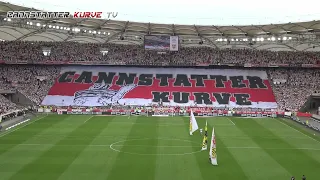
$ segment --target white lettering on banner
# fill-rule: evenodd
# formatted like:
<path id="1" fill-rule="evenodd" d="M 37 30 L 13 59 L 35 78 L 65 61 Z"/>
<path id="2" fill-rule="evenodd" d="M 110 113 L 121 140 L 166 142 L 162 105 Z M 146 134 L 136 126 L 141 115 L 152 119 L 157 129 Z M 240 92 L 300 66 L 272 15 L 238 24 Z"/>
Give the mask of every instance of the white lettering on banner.
<path id="1" fill-rule="evenodd" d="M 59 106 L 63 100 L 65 106 L 99 106 L 114 105 L 118 104 L 123 105 L 144 105 L 160 104 L 174 106 L 194 106 L 195 104 L 200 107 L 210 106 L 219 107 L 240 107 L 263 108 L 276 108 L 277 104 L 265 71 L 249 70 L 211 69 L 193 69 L 171 68 L 135 68 L 113 67 L 83 67 L 72 66 L 62 68 L 59 78 L 51 88 L 48 94 L 44 99 L 42 105 L 54 105 Z"/>

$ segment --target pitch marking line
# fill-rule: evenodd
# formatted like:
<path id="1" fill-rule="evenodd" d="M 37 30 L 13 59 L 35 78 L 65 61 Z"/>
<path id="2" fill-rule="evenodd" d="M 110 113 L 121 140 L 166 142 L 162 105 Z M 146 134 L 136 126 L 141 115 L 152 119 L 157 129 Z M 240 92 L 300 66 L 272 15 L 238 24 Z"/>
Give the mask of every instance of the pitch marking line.
<path id="1" fill-rule="evenodd" d="M 95 116 L 90 116 L 89 118 L 84 121 L 84 123 L 85 123 L 91 119 L 91 118 Z"/>
<path id="2" fill-rule="evenodd" d="M 116 123 L 127 124 L 131 124 L 146 125 L 155 125 L 151 123 L 142 123 L 130 121 L 113 121 L 110 123 Z M 185 124 L 179 123 L 158 123 L 157 126 L 185 126 Z M 88 121 L 93 117 L 95 116 L 93 116 L 91 117 L 84 122 L 84 123 Z M 230 126 L 232 125 L 229 124 L 225 124 Z"/>
<path id="3" fill-rule="evenodd" d="M 46 116 L 44 116 L 35 120 L 28 121 L 30 122 L 25 124 L 24 124 L 12 130 L 7 131 L 2 134 L 0 134 L 0 137 L 2 137 L 13 132 L 22 128 L 35 122 L 44 118 L 48 116 L 47 114 Z"/>
<path id="4" fill-rule="evenodd" d="M 316 139 L 315 139 L 308 135 L 292 127 L 281 121 L 277 121 L 280 123 L 284 125 L 297 132 L 298 132 L 304 136 L 309 138 L 310 139 L 311 139 L 319 143 L 320 143 L 320 141 Z M 285 120 L 283 118 L 280 119 Z"/>
<path id="5" fill-rule="evenodd" d="M 157 126 L 185 126 L 185 124 L 175 123 L 158 123 Z M 114 123 L 118 123 L 129 124 L 144 125 L 155 125 L 152 123 L 146 123 L 132 122 L 111 122 Z"/>
<path id="6" fill-rule="evenodd" d="M 232 149 L 262 149 L 277 150 L 309 150 L 320 151 L 320 149 L 316 148 L 269 148 L 253 147 L 227 147 L 225 148 Z"/>
<path id="7" fill-rule="evenodd" d="M 181 146 L 174 146 L 176 145 L 170 146 L 160 146 L 140 145 L 118 145 L 116 144 L 127 141 L 129 140 L 122 140 L 124 141 L 120 141 L 110 144 L 99 144 L 79 145 L 65 145 L 45 144 L 17 144 L 20 146 L 53 146 L 51 145 L 60 146 L 80 146 L 99 147 L 109 147 L 113 150 L 119 152 L 123 152 L 122 151 L 119 150 L 111 147 L 150 147 L 169 148 L 190 148 L 199 147 L 200 150 L 201 146 L 202 145 L 196 146 Z M 320 149 L 318 148 L 266 148 L 256 147 L 252 146 L 254 147 L 221 147 L 217 149 L 259 149 L 278 150 L 307 150 L 320 151 Z M 160 154 L 163 155 L 180 155 L 193 154 L 201 151 L 197 151 L 193 152 L 180 154 Z M 158 155 L 156 154 L 142 154 L 136 153 L 124 152 L 122 153 L 126 153 L 130 154 L 147 155 Z M 150 140 L 148 139 L 133 139 L 136 140 Z M 183 140 L 184 141 L 195 143 L 196 142 L 191 141 Z M 170 139 L 173 140 L 179 140 L 177 139 Z M 181 141 L 180 138 L 179 141 Z"/>
<path id="8" fill-rule="evenodd" d="M 79 138 L 81 139 L 86 137 L 80 136 L 69 136 L 66 134 L 37 134 L 39 135 L 35 135 L 32 137 L 47 138 L 56 137 L 73 138 Z M 250 139 L 252 138 L 248 136 L 219 136 L 220 139 L 230 139 L 228 138 L 237 139 L 241 139 L 245 140 Z M 100 136 L 96 136 L 96 138 L 127 138 L 127 136 L 122 135 L 118 136 L 112 135 L 98 135 Z M 299 139 L 303 140 L 307 139 L 309 139 L 301 136 L 279 136 L 282 138 Z M 255 136 L 256 138 L 267 139 L 276 139 L 272 136 Z M 135 137 L 130 137 L 133 138 L 145 138 L 145 136 L 133 136 Z M 170 138 L 176 138 L 174 137 L 167 137 Z"/>
<path id="9" fill-rule="evenodd" d="M 199 146 L 198 146 L 200 150 L 199 151 L 195 151 L 187 153 L 179 153 L 169 154 L 171 153 L 165 154 L 157 153 L 153 154 L 139 153 L 129 152 L 123 151 L 113 148 L 116 144 L 123 142 L 132 141 L 151 140 L 159 139 L 160 140 L 168 140 L 190 142 L 196 144 L 199 144 L 194 142 L 189 140 L 178 139 L 160 138 L 144 138 L 142 139 L 130 139 L 118 141 L 113 143 L 109 145 L 109 148 L 114 151 L 128 154 L 137 155 L 154 155 L 171 156 L 175 156 L 188 155 L 198 153 L 202 151 L 200 147 L 200 143 Z M 153 147 L 151 146 L 142 146 L 145 147 Z M 183 148 L 186 148 L 187 146 L 183 146 Z M 162 147 L 160 146 L 153 146 L 156 147 Z M 188 146 L 190 147 L 196 147 L 194 146 Z"/>
<path id="10" fill-rule="evenodd" d="M 152 123 L 145 123 L 135 122 L 119 121 L 114 121 L 111 123 L 116 123 L 129 124 L 144 125 L 155 125 Z M 184 126 L 187 124 L 175 123 L 158 123 L 157 126 Z M 233 126 L 235 125 L 228 123 L 230 124 L 219 124 L 213 126 Z"/>
<path id="11" fill-rule="evenodd" d="M 228 119 L 234 126 L 235 124 L 231 119 L 227 117 L 226 119 Z"/>

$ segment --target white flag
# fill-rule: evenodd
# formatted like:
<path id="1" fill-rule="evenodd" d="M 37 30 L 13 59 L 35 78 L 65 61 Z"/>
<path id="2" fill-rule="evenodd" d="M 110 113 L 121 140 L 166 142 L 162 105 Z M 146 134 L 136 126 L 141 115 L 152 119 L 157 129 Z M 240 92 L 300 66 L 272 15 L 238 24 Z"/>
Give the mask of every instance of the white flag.
<path id="1" fill-rule="evenodd" d="M 198 131 L 198 125 L 193 113 L 191 109 L 190 122 L 190 135 L 193 135 L 193 131 L 194 133 L 197 129 Z"/>
<path id="2" fill-rule="evenodd" d="M 216 143 L 214 131 L 214 129 L 213 127 L 212 133 L 211 144 L 210 146 L 209 157 L 212 164 L 213 165 L 218 165 L 217 162 L 217 156 L 216 147 Z"/>

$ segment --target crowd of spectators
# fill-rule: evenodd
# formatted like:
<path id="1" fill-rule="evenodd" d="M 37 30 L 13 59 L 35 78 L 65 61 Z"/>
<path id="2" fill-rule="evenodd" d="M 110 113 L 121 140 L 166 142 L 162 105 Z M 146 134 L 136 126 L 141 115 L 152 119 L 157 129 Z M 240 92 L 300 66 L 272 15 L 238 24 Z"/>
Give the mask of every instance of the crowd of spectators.
<path id="1" fill-rule="evenodd" d="M 300 69 L 287 70 L 283 69 L 276 69 L 272 70 L 268 70 L 270 78 L 273 82 L 273 91 L 280 109 L 288 109 L 297 110 L 303 106 L 309 96 L 315 91 L 320 89 L 320 70 Z"/>
<path id="2" fill-rule="evenodd" d="M 284 110 L 284 109 L 297 110 L 302 106 L 313 91 L 320 90 L 320 70 L 302 70 L 304 69 L 296 70 L 274 69 L 272 70 L 268 70 L 268 73 L 272 82 L 274 94 L 278 103 L 279 109 Z M 10 66 L 4 66 L 0 67 L 0 75 L 2 78 L 0 90 L 17 90 L 23 94 L 36 104 L 40 104 L 42 100 L 48 92 L 54 81 L 61 69 L 57 66 L 40 66 L 12 65 Z M 6 110 L 15 108 L 14 104 L 2 96 L 0 99 L 0 108 Z"/>
<path id="3" fill-rule="evenodd" d="M 25 66 L 14 65 L 10 66 L 0 66 L 0 76 L 2 80 L 0 86 L 0 90 L 16 90 L 24 95 L 34 103 L 39 105 L 43 98 L 47 94 L 55 79 L 58 75 L 60 71 L 60 68 L 55 66 Z M 8 111 L 9 110 L 4 108 L 7 106 L 11 110 L 17 108 L 18 106 L 10 101 L 6 98 L 2 96 L 3 98 L 0 97 L 0 107 L 3 111 L 2 112 Z"/>
<path id="4" fill-rule="evenodd" d="M 17 105 L 12 102 L 2 95 L 0 95 L 0 114 L 4 114 L 3 113 L 16 110 L 18 107 Z"/>
<path id="5" fill-rule="evenodd" d="M 181 48 L 179 52 L 163 53 L 152 51 L 145 51 L 142 46 L 128 45 L 102 44 L 83 44 L 72 42 L 23 42 L 19 41 L 9 42 L 5 41 L 0 43 L 0 60 L 13 63 L 20 62 L 38 63 L 52 61 L 81 61 L 98 62 L 102 64 L 117 64 L 128 65 L 132 64 L 159 65 L 189 65 L 231 63 L 286 63 L 290 64 L 295 63 L 318 63 L 318 57 L 320 60 L 320 53 L 310 52 L 274 52 L 262 50 L 237 49 L 239 50 L 231 49 L 218 50 L 206 47 Z M 0 90 L 16 90 L 23 94 L 33 102 L 39 105 L 58 75 L 60 70 L 59 66 L 10 65 L 5 66 L 0 66 Z M 276 69 L 268 69 L 268 73 L 273 85 L 274 93 L 280 109 L 299 109 L 314 90 L 320 90 L 320 70 L 306 70 L 300 69 L 296 70 Z M 3 112 L 18 107 L 13 103 L 2 96 L 0 98 L 0 111 Z M 49 55 L 45 55 L 43 51 L 49 52 Z"/>
<path id="6" fill-rule="evenodd" d="M 316 52 L 292 51 L 280 51 L 276 52 L 264 50 L 240 49 L 215 49 L 203 46 L 204 47 L 181 47 L 178 52 L 160 52 L 144 50 L 144 47 L 136 45 L 104 44 L 92 43 L 62 42 L 35 42 L 13 41 L 4 41 L 0 43 L 0 60 L 8 62 L 29 62 L 38 63 L 51 61 L 88 62 L 97 62 L 105 64 L 144 64 L 167 65 L 182 65 L 217 64 L 221 64 L 238 63 L 242 64 L 246 63 L 259 64 L 270 64 L 274 63 L 283 64 L 298 64 L 296 63 L 313 64 L 320 63 L 320 55 Z"/>

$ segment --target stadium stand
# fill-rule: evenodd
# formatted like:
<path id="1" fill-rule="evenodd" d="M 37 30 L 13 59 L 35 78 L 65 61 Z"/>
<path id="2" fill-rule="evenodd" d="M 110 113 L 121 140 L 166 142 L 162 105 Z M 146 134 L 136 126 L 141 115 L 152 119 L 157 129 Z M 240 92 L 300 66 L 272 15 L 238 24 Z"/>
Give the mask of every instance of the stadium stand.
<path id="1" fill-rule="evenodd" d="M 103 64 L 142 65 L 164 65 L 166 64 L 175 66 L 184 65 L 198 65 L 204 63 L 212 64 L 225 63 L 289 63 L 300 63 L 305 62 L 312 63 L 316 63 L 316 59 L 317 53 L 309 52 L 277 52 L 244 50 L 216 50 L 208 48 L 186 48 L 177 53 L 167 55 L 159 54 L 152 52 L 146 52 L 138 46 L 126 45 L 116 45 L 110 44 L 106 45 L 92 44 L 85 44 L 75 43 L 71 48 L 70 43 L 54 42 L 20 42 L 1 42 L 0 47 L 2 51 L 0 58 L 6 62 L 10 63 L 21 62 L 31 62 L 35 63 L 52 61 L 50 62 L 69 60 L 73 61 L 77 60 L 98 62 Z M 3 66 L 1 69 L 1 89 L 10 89 L 15 88 L 28 97 L 34 102 L 39 104 L 48 91 L 59 71 L 59 67 L 43 66 Z M 275 95 L 280 109 L 284 108 L 297 110 L 302 106 L 308 96 L 315 90 L 320 89 L 320 85 L 319 70 L 296 70 L 276 69 L 268 71 L 271 79 L 280 79 L 285 81 L 285 83 L 274 83 L 273 86 Z M 43 46 L 47 46 L 52 47 L 50 56 L 44 56 L 42 49 Z M 99 49 L 103 47 L 108 49 L 108 55 L 102 55 Z M 15 106 L 1 98 L 1 104 L 9 103 L 10 109 Z M 40 81 L 39 77 L 46 77 Z"/>
<path id="2" fill-rule="evenodd" d="M 317 64 L 319 57 L 319 53 L 313 52 L 296 51 L 296 52 L 285 51 L 275 52 L 264 50 L 238 49 L 221 49 L 219 50 L 207 47 L 181 48 L 179 52 L 175 52 L 163 54 L 152 51 L 145 51 L 141 46 L 133 45 L 104 44 L 90 43 L 60 42 L 34 42 L 12 41 L 4 41 L 0 43 L 0 48 L 2 52 L 0 56 L 1 60 L 7 63 L 22 62 L 36 63 L 57 61 L 70 62 L 97 62 L 105 64 L 118 64 L 153 65 L 173 65 L 171 66 L 187 65 L 192 66 L 206 64 L 246 64 L 244 63 L 259 64 Z M 43 50 L 44 47 L 50 47 L 50 56 L 44 55 Z M 107 53 L 101 53 L 101 49 L 106 49 Z"/>
<path id="3" fill-rule="evenodd" d="M 45 95 L 47 94 L 55 79 L 59 75 L 60 69 L 58 66 L 36 66 L 14 65 L 7 65 L 0 68 L 2 78 L 1 85 L 1 89 L 16 89 L 25 95 L 30 99 L 37 104 L 40 104 Z M 287 81 L 284 83 L 273 83 L 273 90 L 277 100 L 280 109 L 289 109 L 296 110 L 303 105 L 308 96 L 315 90 L 320 88 L 320 70 L 295 70 L 275 69 L 275 70 L 268 70 L 271 80 L 281 79 Z M 0 98 L 1 102 L 3 108 L 7 103 L 10 108 L 14 107 L 14 105 L 4 98 Z"/>
<path id="4" fill-rule="evenodd" d="M 18 108 L 16 104 L 13 103 L 6 98 L 2 95 L 0 95 L 0 114 L 10 111 L 12 111 Z"/>
<path id="5" fill-rule="evenodd" d="M 1 25 L 0 39 L 5 40 L 0 43 L 0 63 L 5 65 L 0 66 L 1 83 L 1 90 L 17 90 L 35 103 L 39 105 L 49 90 L 60 71 L 60 66 L 52 66 L 52 64 L 113 65 L 179 66 L 206 66 L 217 65 L 247 67 L 264 67 L 267 71 L 272 84 L 273 91 L 280 109 L 289 109 L 296 110 L 300 108 L 312 92 L 320 89 L 320 71 L 315 69 L 304 70 L 301 67 L 320 67 L 320 55 L 317 43 L 318 35 L 309 33 L 320 30 L 320 21 L 272 25 L 241 26 L 195 26 L 154 24 L 151 28 L 149 23 L 140 23 L 120 21 L 88 20 L 77 21 L 65 19 L 62 24 L 37 20 L 33 22 L 4 18 Z M 147 51 L 143 49 L 141 32 L 134 29 L 135 26 L 145 30 L 146 34 L 151 34 L 159 29 L 163 29 L 162 34 L 172 34 L 174 28 L 176 35 L 180 36 L 182 45 L 177 52 L 167 52 Z M 17 106 L 2 96 L 0 100 L 2 112 Z M 0 4 L 13 10 L 22 10 L 26 8 L 1 2 Z M 302 42 L 307 37 L 313 38 L 314 43 Z M 98 24 L 96 28 L 90 30 L 92 23 Z M 75 24 L 79 25 L 79 28 L 69 29 Z M 282 35 L 285 28 L 287 31 L 286 36 Z M 15 64 L 34 64 L 32 65 L 13 65 Z M 288 67 L 300 67 L 296 70 Z M 270 69 L 273 67 L 286 67 L 282 68 Z M 265 35 L 263 40 L 259 35 Z M 273 48 L 277 51 L 269 51 Z M 29 29 L 25 33 L 24 29 Z M 194 35 L 197 30 L 198 35 Z"/>
<path id="6" fill-rule="evenodd" d="M 0 73 L 2 78 L 0 90 L 17 90 L 23 94 L 35 103 L 39 105 L 51 86 L 54 80 L 57 76 L 60 69 L 56 67 L 50 66 L 17 66 L 0 66 Z M 1 108 L 4 112 L 16 108 L 17 106 L 6 98 L 2 96 L 0 98 Z"/>
<path id="7" fill-rule="evenodd" d="M 267 179 L 281 177 L 297 176 L 296 168 L 309 177 L 317 177 L 316 168 L 320 161 L 313 156 L 319 151 L 320 109 L 320 21 L 300 22 L 295 23 L 241 26 L 207 26 L 143 23 L 90 18 L 86 19 L 66 18 L 61 19 L 11 18 L 2 15 L 7 11 L 28 11 L 33 9 L 0 2 L 0 78 L 0 136 L 2 140 L 0 154 L 3 160 L 3 178 L 12 179 L 42 179 L 47 176 L 51 179 L 71 179 L 77 175 L 81 178 L 98 177 L 112 179 L 119 177 L 153 177 L 153 161 L 157 161 L 154 172 L 156 178 L 167 177 L 177 174 L 175 179 L 186 179 L 175 172 L 187 173 L 189 167 L 192 179 L 206 179 L 210 177 L 222 179 Z M 224 167 L 211 171 L 203 165 L 208 159 L 199 160 L 195 153 L 209 153 L 209 161 L 216 160 L 221 146 Z M 169 163 L 176 157 L 187 166 L 182 168 Z M 118 173 L 125 169 L 134 167 L 135 162 L 138 168 L 133 168 L 128 174 Z M 151 169 L 151 174 L 140 173 L 142 169 Z M 317 107 L 319 115 L 311 115 Z M 202 145 L 194 141 L 200 136 Z M 17 154 L 14 158 L 12 163 L 10 156 Z M 186 133 L 186 128 L 190 130 L 190 135 Z M 188 137 L 183 139 L 183 132 Z M 248 159 L 247 152 L 252 153 Z M 261 163 L 253 163 L 262 159 Z"/>
<path id="8" fill-rule="evenodd" d="M 292 70 L 281 70 L 278 69 L 274 70 L 269 70 L 270 78 L 273 79 L 280 79 L 286 81 L 283 83 L 273 83 L 273 89 L 280 109 L 288 109 L 297 110 L 306 102 L 307 98 L 311 95 L 313 91 L 320 88 L 320 70 L 300 69 L 300 70 L 296 69 Z"/>

